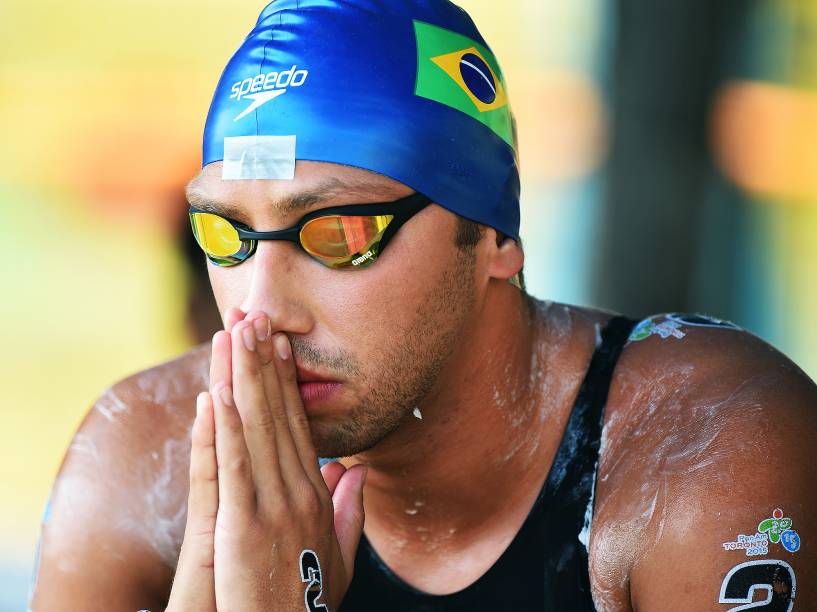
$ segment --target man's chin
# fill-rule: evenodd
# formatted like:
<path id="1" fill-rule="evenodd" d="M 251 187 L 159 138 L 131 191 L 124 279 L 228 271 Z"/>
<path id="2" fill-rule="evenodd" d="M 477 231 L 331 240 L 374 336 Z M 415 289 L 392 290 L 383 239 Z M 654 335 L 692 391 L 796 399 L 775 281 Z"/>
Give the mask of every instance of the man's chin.
<path id="1" fill-rule="evenodd" d="M 312 438 L 318 457 L 323 458 L 334 458 L 349 457 L 372 449 L 394 430 L 397 425 L 386 427 L 384 431 L 362 430 L 358 427 L 350 426 L 351 420 L 347 419 L 338 421 L 333 419 L 310 419 Z"/>
<path id="2" fill-rule="evenodd" d="M 376 442 L 372 444 L 365 444 L 358 440 L 348 438 L 335 435 L 334 434 L 327 437 L 317 437 L 313 431 L 313 441 L 317 454 L 319 458 L 335 458 L 350 457 L 368 450 L 376 445 Z"/>

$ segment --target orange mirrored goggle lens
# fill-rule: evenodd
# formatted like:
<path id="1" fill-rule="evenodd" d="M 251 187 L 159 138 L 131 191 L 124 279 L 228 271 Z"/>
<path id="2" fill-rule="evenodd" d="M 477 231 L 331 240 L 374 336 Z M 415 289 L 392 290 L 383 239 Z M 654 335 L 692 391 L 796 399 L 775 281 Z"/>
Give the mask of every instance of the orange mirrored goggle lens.
<path id="1" fill-rule="evenodd" d="M 300 230 L 300 244 L 307 253 L 325 265 L 332 268 L 353 267 L 366 267 L 376 259 L 379 251 L 379 244 L 389 224 L 393 219 L 394 215 L 351 216 L 341 215 L 326 215 L 309 220 Z M 242 240 L 237 231 L 230 222 L 215 214 L 193 211 L 190 215 L 194 235 L 201 248 L 214 263 L 221 266 L 236 265 L 251 255 L 255 247 L 254 240 Z"/>
<path id="2" fill-rule="evenodd" d="M 301 244 L 306 251 L 326 265 L 334 268 L 345 267 L 365 267 L 376 259 L 379 249 L 379 243 L 394 215 L 356 216 L 328 215 L 313 219 L 306 223 L 300 233 Z"/>

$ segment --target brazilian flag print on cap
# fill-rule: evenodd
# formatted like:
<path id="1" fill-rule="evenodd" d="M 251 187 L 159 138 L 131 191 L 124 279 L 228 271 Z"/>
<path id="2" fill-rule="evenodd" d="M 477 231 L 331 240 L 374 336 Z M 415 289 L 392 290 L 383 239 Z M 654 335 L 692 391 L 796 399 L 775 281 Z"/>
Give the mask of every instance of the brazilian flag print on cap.
<path id="1" fill-rule="evenodd" d="M 515 150 L 512 122 L 504 81 L 500 68 L 493 54 L 488 48 L 461 34 L 425 22 L 414 20 L 418 58 L 415 94 L 440 103 L 465 113 L 485 125 L 511 146 Z"/>

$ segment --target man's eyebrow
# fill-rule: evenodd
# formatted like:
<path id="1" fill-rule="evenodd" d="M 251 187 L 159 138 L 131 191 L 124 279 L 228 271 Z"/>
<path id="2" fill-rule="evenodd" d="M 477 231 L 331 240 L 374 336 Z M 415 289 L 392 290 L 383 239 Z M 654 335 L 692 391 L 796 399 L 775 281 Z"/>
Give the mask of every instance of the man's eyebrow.
<path id="1" fill-rule="evenodd" d="M 372 191 L 383 191 L 385 186 L 372 183 L 357 182 L 352 185 L 333 178 L 296 194 L 288 196 L 274 202 L 272 206 L 281 214 L 285 215 L 304 210 L 319 203 L 328 203 L 340 196 L 345 196 L 344 199 L 370 195 Z M 246 211 L 238 207 L 228 203 L 215 200 L 206 196 L 194 186 L 188 185 L 186 194 L 189 204 L 201 210 L 236 220 L 240 220 L 246 217 Z"/>
<path id="2" fill-rule="evenodd" d="M 195 190 L 187 190 L 187 199 L 190 204 L 198 209 L 224 217 L 239 220 L 246 218 L 246 210 L 232 204 L 212 199 Z M 309 193 L 305 192 L 293 196 L 289 196 L 275 203 L 274 208 L 285 215 L 308 208 L 313 205 L 326 201 L 330 198 L 329 193 Z"/>

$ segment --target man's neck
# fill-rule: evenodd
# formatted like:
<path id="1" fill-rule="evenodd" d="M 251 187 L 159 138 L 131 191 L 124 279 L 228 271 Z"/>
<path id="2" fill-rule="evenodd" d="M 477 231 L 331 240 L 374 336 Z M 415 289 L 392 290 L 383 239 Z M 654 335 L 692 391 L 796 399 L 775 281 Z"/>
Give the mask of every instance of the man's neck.
<path id="1" fill-rule="evenodd" d="M 370 467 L 365 492 L 367 534 L 372 529 L 406 541 L 428 543 L 467 536 L 494 518 L 502 519 L 531 505 L 552 461 L 567 415 L 563 408 L 566 386 L 558 374 L 549 371 L 555 355 L 569 343 L 571 333 L 553 327 L 553 319 L 540 304 L 510 286 L 506 290 L 496 292 L 445 367 L 436 386 L 419 408 L 422 419 L 411 417 L 375 448 L 344 461 L 347 466 L 361 461 Z M 566 309 L 562 321 L 570 321 Z"/>

